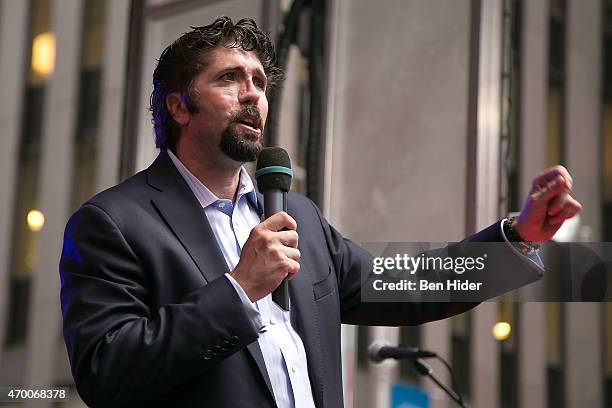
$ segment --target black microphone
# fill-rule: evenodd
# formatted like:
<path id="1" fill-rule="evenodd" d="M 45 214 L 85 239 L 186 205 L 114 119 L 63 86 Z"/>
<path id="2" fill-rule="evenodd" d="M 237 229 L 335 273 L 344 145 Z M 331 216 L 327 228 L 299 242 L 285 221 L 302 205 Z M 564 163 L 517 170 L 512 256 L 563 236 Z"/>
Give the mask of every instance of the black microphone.
<path id="1" fill-rule="evenodd" d="M 412 360 L 420 358 L 430 358 L 438 356 L 435 352 L 420 349 L 416 347 L 398 346 L 389 346 L 380 342 L 373 342 L 368 348 L 368 355 L 371 360 L 375 362 L 380 362 L 386 359 L 392 358 L 393 359 L 410 359 Z"/>
<path id="2" fill-rule="evenodd" d="M 289 190 L 293 173 L 291 167 L 290 159 L 286 151 L 279 147 L 269 147 L 263 149 L 258 158 L 255 176 L 260 193 L 264 195 L 264 215 L 266 219 L 279 212 L 287 212 L 287 194 Z M 272 292 L 272 300 L 284 310 L 289 311 L 289 295 L 287 278 L 285 278 L 277 288 Z"/>

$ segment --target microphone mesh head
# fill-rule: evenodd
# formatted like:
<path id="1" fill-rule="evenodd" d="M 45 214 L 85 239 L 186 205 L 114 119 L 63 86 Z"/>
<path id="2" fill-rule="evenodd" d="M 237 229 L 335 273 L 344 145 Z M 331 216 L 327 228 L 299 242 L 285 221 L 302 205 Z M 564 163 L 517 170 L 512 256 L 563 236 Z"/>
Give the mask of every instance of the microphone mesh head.
<path id="1" fill-rule="evenodd" d="M 387 345 L 386 343 L 379 341 L 374 341 L 376 342 L 371 343 L 367 350 L 368 352 L 368 356 L 372 362 L 381 362 L 385 359 L 379 355 L 381 348 Z"/>
<path id="2" fill-rule="evenodd" d="M 258 158 L 257 165 L 257 169 L 258 171 L 267 167 L 284 167 L 291 170 L 291 164 L 290 159 L 286 151 L 279 147 L 267 147 L 262 150 Z M 271 172 L 257 176 L 257 182 L 258 190 L 262 193 L 274 189 L 278 189 L 284 191 L 289 191 L 291 182 L 291 176 L 287 174 L 279 172 Z"/>

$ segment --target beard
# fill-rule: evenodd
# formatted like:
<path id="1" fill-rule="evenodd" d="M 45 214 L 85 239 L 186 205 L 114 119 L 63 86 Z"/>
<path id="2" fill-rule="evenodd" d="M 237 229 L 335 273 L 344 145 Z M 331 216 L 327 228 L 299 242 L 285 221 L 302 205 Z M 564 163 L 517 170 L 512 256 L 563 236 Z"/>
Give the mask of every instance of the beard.
<path id="1" fill-rule="evenodd" d="M 234 161 L 241 162 L 254 162 L 263 148 L 263 144 L 258 133 L 245 130 L 239 130 L 237 127 L 240 122 L 240 118 L 244 115 L 256 115 L 259 119 L 260 115 L 258 109 L 252 106 L 247 106 L 240 112 L 234 116 L 222 134 L 219 146 L 222 152 Z M 261 139 L 263 139 L 263 133 L 261 133 Z"/>
<path id="2" fill-rule="evenodd" d="M 233 160 L 239 162 L 251 162 L 256 160 L 263 147 L 263 145 L 257 133 L 248 131 L 240 132 L 237 128 L 237 124 L 231 123 L 223 132 L 221 138 L 219 147 L 223 153 Z"/>

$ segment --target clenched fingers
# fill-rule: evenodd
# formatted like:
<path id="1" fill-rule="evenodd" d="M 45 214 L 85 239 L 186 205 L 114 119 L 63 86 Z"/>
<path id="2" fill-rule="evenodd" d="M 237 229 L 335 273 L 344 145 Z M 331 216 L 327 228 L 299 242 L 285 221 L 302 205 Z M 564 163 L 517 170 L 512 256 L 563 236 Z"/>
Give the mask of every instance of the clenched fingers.
<path id="1" fill-rule="evenodd" d="M 567 219 L 571 218 L 577 214 L 582 210 L 582 205 L 577 201 L 568 195 L 563 204 L 561 208 L 553 217 L 549 219 L 549 225 L 556 225 L 561 223 Z"/>
<path id="2" fill-rule="evenodd" d="M 559 176 L 563 177 L 566 182 L 566 188 L 570 191 L 573 185 L 573 180 L 567 169 L 563 166 L 559 165 L 556 165 L 546 169 L 537 175 L 533 183 L 532 187 L 532 191 L 534 191 L 545 187 L 548 183 L 552 181 Z"/>
<path id="3" fill-rule="evenodd" d="M 298 247 L 299 237 L 297 232 L 293 230 L 287 230 L 285 231 L 280 231 L 276 233 L 277 237 L 281 244 L 288 247 L 296 248 Z"/>
<path id="4" fill-rule="evenodd" d="M 549 201 L 557 196 L 562 193 L 567 192 L 567 186 L 566 181 L 562 176 L 558 175 L 548 182 L 542 186 L 538 185 L 531 193 L 530 196 L 534 203 L 540 207 L 546 205 Z"/>

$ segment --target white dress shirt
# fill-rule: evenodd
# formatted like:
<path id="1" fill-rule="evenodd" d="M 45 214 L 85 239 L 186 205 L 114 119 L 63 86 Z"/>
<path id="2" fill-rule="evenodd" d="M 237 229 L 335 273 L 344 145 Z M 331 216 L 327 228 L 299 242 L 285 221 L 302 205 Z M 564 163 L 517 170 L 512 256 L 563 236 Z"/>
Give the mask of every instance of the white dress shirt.
<path id="1" fill-rule="evenodd" d="M 270 294 L 253 304 L 240 285 L 227 273 L 226 278 L 232 283 L 259 335 L 258 341 L 270 380 L 276 402 L 279 408 L 315 408 L 308 372 L 306 355 L 302 341 L 291 325 L 289 312 L 284 311 L 274 303 Z M 238 189 L 235 202 L 225 199 L 219 199 L 188 170 L 172 152 L 168 150 L 169 155 L 175 166 L 185 180 L 203 208 L 224 258 L 230 271 L 234 269 L 239 260 L 241 249 L 248 238 L 251 231 L 260 221 L 256 195 L 252 181 L 244 168 L 241 168 Z"/>

